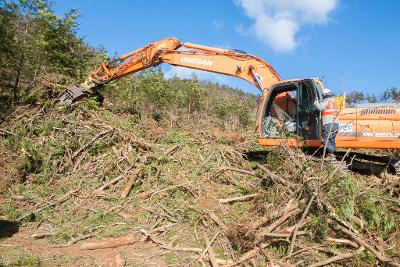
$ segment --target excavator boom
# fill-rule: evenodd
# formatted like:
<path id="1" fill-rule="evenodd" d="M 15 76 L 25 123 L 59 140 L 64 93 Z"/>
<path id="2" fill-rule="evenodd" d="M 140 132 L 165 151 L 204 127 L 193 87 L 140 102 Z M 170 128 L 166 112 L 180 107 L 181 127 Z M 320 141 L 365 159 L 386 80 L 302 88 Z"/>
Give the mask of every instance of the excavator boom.
<path id="1" fill-rule="evenodd" d="M 271 65 L 257 57 L 246 53 L 242 51 L 216 48 L 189 43 L 183 43 L 175 38 L 167 38 L 156 42 L 153 42 L 145 46 L 120 57 L 116 61 L 101 64 L 95 71 L 91 73 L 84 83 L 79 86 L 75 86 L 68 89 L 61 95 L 60 101 L 67 104 L 71 103 L 94 91 L 98 87 L 112 81 L 162 63 L 223 74 L 240 78 L 246 80 L 264 92 L 281 80 L 277 72 L 273 69 Z"/>

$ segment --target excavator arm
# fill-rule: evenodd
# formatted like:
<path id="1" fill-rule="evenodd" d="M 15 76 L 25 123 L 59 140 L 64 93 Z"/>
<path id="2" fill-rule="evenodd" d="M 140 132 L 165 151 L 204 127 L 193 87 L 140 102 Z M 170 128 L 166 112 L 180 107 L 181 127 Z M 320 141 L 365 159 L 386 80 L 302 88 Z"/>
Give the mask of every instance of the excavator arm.
<path id="1" fill-rule="evenodd" d="M 249 82 L 265 93 L 273 85 L 282 80 L 277 72 L 265 61 L 255 56 L 246 53 L 242 51 L 215 48 L 189 43 L 183 43 L 177 39 L 173 38 L 168 38 L 154 42 L 120 57 L 116 61 L 101 64 L 95 71 L 90 74 L 86 81 L 78 86 L 71 87 L 64 92 L 60 97 L 60 101 L 67 104 L 71 103 L 94 91 L 101 86 L 109 82 L 125 76 L 162 63 L 194 69 L 223 74 L 243 79 Z"/>

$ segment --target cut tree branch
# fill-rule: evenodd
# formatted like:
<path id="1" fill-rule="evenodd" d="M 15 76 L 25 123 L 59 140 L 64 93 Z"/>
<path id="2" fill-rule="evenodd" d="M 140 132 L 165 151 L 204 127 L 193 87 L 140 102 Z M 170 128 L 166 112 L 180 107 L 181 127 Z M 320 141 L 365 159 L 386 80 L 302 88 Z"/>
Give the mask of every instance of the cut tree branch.
<path id="1" fill-rule="evenodd" d="M 260 195 L 257 193 L 253 194 L 247 195 L 244 196 L 236 197 L 225 199 L 219 199 L 218 201 L 222 204 L 226 204 L 235 202 L 246 201 L 257 197 Z"/>
<path id="2" fill-rule="evenodd" d="M 308 203 L 305 209 L 299 222 L 297 223 L 295 228 L 293 232 L 291 241 L 288 253 L 288 255 L 290 258 L 293 252 L 295 241 L 298 230 L 300 226 L 304 220 L 310 208 L 312 203 L 315 198 L 315 194 L 313 194 Z"/>

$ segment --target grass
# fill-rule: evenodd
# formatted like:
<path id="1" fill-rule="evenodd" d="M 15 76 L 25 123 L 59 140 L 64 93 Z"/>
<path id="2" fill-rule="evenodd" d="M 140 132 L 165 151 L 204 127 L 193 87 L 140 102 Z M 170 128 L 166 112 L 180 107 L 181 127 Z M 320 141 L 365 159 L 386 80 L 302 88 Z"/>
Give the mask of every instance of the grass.
<path id="1" fill-rule="evenodd" d="M 313 232 L 316 239 L 321 241 L 325 239 L 327 237 L 329 230 L 329 226 L 327 220 L 328 220 L 328 216 L 320 211 L 320 214 L 312 214 L 310 224 L 306 227 L 309 228 Z"/>
<path id="2" fill-rule="evenodd" d="M 175 144 L 188 145 L 189 143 L 189 142 L 188 138 L 184 136 L 180 133 L 175 131 L 171 131 L 173 132 L 167 133 L 161 140 L 161 142 L 167 144 Z"/>
<path id="3" fill-rule="evenodd" d="M 370 253 L 366 251 L 362 251 L 358 253 L 357 256 L 362 262 L 366 262 L 367 263 L 372 264 L 376 263 L 376 259 L 375 256 Z"/>
<path id="4" fill-rule="evenodd" d="M 342 175 L 335 175 L 330 183 L 330 185 L 327 194 L 330 202 L 335 206 L 338 216 L 345 220 L 353 221 L 352 220 L 355 210 L 354 204 L 355 204 L 354 198 L 359 189 L 356 183 L 352 177 L 344 174 Z"/>
<path id="5" fill-rule="evenodd" d="M 21 248 L 10 248 L 3 256 L 4 261 L 0 261 L 0 266 L 8 267 L 21 266 L 55 266 L 53 265 L 62 266 L 75 266 L 80 264 L 85 261 L 83 256 L 69 256 L 57 254 L 53 254 L 29 255 L 31 253 Z"/>
<path id="6" fill-rule="evenodd" d="M 172 265 L 174 262 L 175 257 L 174 253 L 170 252 L 166 252 L 168 253 L 165 253 L 164 258 L 167 265 Z"/>
<path id="7" fill-rule="evenodd" d="M 5 202 L 1 207 L 1 212 L 4 216 L 10 220 L 15 220 L 21 216 L 23 214 L 19 211 L 18 210 L 18 206 L 16 203 L 12 202 Z"/>
<path id="8" fill-rule="evenodd" d="M 20 258 L 18 259 L 13 262 L 5 265 L 7 266 L 39 266 L 41 265 L 41 261 L 39 257 L 35 256 L 26 256 L 28 257 Z"/>
<path id="9" fill-rule="evenodd" d="M 366 227 L 371 230 L 377 230 L 380 235 L 385 239 L 389 237 L 397 228 L 397 223 L 394 214 L 388 212 L 387 208 L 381 200 L 375 198 L 370 194 L 366 194 L 356 199 L 359 212 L 360 210 L 361 217 L 365 223 Z"/>

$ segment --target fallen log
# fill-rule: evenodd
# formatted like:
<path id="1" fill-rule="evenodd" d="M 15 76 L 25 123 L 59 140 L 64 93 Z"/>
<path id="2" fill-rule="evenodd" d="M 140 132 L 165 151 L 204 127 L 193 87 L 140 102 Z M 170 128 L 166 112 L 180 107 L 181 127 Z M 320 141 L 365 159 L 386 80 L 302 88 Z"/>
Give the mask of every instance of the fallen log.
<path id="1" fill-rule="evenodd" d="M 82 244 L 80 247 L 81 250 L 93 250 L 97 249 L 114 248 L 122 246 L 130 245 L 140 241 L 140 235 L 137 233 L 134 233 L 121 237 L 113 239 L 104 240 L 90 241 Z"/>
<path id="2" fill-rule="evenodd" d="M 93 237 L 97 234 L 95 233 L 91 233 L 86 235 L 80 236 L 76 238 L 71 239 L 67 244 L 63 244 L 53 245 L 50 247 L 57 248 L 68 247 L 73 245 L 79 242 L 80 241 L 88 239 Z"/>
<path id="3" fill-rule="evenodd" d="M 132 175 L 132 176 L 128 182 L 128 183 L 124 189 L 121 194 L 121 198 L 127 198 L 138 177 L 142 175 L 141 174 L 143 170 L 142 168 L 139 168 L 135 170 L 135 171 Z"/>
<path id="4" fill-rule="evenodd" d="M 56 233 L 48 232 L 37 232 L 39 233 L 35 233 L 31 235 L 32 238 L 37 239 L 41 239 L 47 237 L 54 236 L 55 234 Z"/>
<path id="5" fill-rule="evenodd" d="M 222 228 L 223 231 L 226 232 L 229 230 L 228 226 L 212 212 L 208 212 L 207 214 L 210 219 L 217 225 Z"/>
<path id="6" fill-rule="evenodd" d="M 268 214 L 268 216 L 261 218 L 252 223 L 251 222 L 250 229 L 255 230 L 265 225 L 269 222 L 282 216 L 296 209 L 297 209 L 297 205 L 292 204 L 290 200 L 285 206 L 272 212 Z M 288 231 L 291 233 L 293 230 Z"/>
<path id="7" fill-rule="evenodd" d="M 270 233 L 266 233 L 262 236 L 264 237 L 277 238 L 288 238 L 293 235 L 291 234 L 293 233 L 279 233 L 281 232 L 277 233 L 274 232 Z M 304 231 L 298 231 L 296 235 L 299 236 L 303 235 L 307 235 L 308 233 Z"/>

